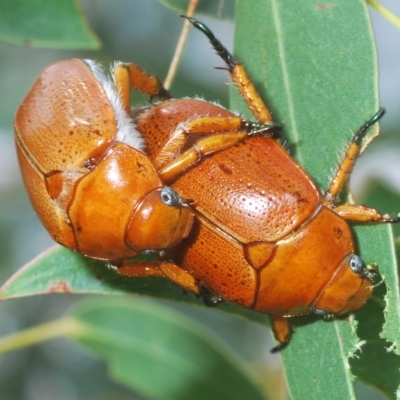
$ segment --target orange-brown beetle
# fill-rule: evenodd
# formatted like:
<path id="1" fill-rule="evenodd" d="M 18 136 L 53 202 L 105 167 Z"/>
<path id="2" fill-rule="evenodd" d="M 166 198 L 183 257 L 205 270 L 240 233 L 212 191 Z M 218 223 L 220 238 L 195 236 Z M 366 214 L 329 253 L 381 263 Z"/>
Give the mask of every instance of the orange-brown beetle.
<path id="1" fill-rule="evenodd" d="M 45 69 L 17 111 L 15 122 L 15 135 L 22 174 L 33 205 L 46 228 L 56 241 L 89 257 L 110 260 L 119 266 L 118 272 L 128 276 L 166 276 L 186 290 L 201 294 L 203 287 L 238 305 L 273 315 L 275 336 L 283 347 L 289 342 L 291 333 L 287 317 L 314 312 L 323 315 L 342 315 L 359 309 L 371 294 L 372 284 L 364 264 L 355 253 L 351 232 L 345 220 L 368 222 L 399 222 L 399 219 L 383 217 L 378 211 L 363 206 L 350 204 L 335 206 L 335 201 L 345 182 L 359 153 L 360 142 L 367 129 L 384 114 L 380 111 L 359 129 L 326 194 L 322 195 L 308 176 L 267 133 L 275 128 L 270 114 L 248 77 L 242 65 L 236 62 L 206 26 L 193 19 L 188 19 L 207 36 L 227 65 L 233 80 L 259 123 L 251 123 L 223 108 L 201 100 L 165 100 L 169 97 L 158 80 L 132 64 L 116 64 L 113 85 L 94 62 L 72 60 L 56 63 Z M 129 91 L 131 86 L 164 101 L 137 111 L 133 124 L 130 118 Z M 161 258 L 159 262 L 119 262 L 149 249 Z M 288 282 L 297 285 L 287 292 Z M 165 250 L 171 250 L 172 262 Z"/>
<path id="2" fill-rule="evenodd" d="M 353 237 L 346 220 L 362 222 L 400 222 L 399 218 L 383 217 L 377 210 L 356 204 L 335 205 L 336 199 L 348 178 L 360 150 L 360 143 L 369 127 L 381 118 L 384 113 L 382 108 L 357 131 L 326 193 L 322 194 L 311 179 L 272 137 L 247 138 L 236 145 L 203 158 L 195 167 L 173 176 L 168 174 L 168 168 L 157 160 L 160 149 L 175 138 L 169 132 L 175 132 L 178 125 L 198 114 L 226 118 L 235 117 L 232 113 L 218 106 L 198 100 L 166 100 L 142 111 L 136 119 L 136 123 L 148 146 L 148 155 L 162 175 L 164 182 L 170 184 L 182 198 L 190 198 L 195 217 L 194 224 L 188 236 L 173 249 L 173 258 L 182 269 L 192 274 L 197 283 L 189 290 L 198 293 L 200 284 L 221 297 L 241 306 L 274 316 L 273 327 L 281 348 L 289 342 L 291 333 L 288 317 L 314 312 L 324 317 L 345 315 L 360 308 L 371 295 L 373 284 L 369 277 L 369 271 L 355 251 Z M 207 27 L 194 19 L 188 18 L 192 24 L 206 34 L 214 48 L 226 63 L 234 83 L 260 124 L 272 124 L 271 115 L 249 79 L 242 65 L 235 61 Z M 136 276 L 135 268 L 126 267 L 120 272 L 130 276 Z M 171 160 L 179 156 L 179 150 L 170 154 Z M 190 135 L 186 146 L 192 146 L 194 138 Z"/>
<path id="3" fill-rule="evenodd" d="M 163 185 L 163 175 L 159 173 L 145 153 L 144 141 L 130 116 L 130 85 L 148 94 L 165 99 L 170 96 L 155 76 L 147 75 L 142 69 L 132 64 L 115 63 L 113 83 L 96 63 L 90 60 L 71 59 L 50 65 L 42 73 L 18 109 L 15 118 L 15 141 L 22 175 L 32 203 L 44 225 L 55 241 L 88 257 L 109 260 L 116 265 L 123 266 L 123 260 L 144 252 L 158 253 L 174 246 L 189 233 L 193 220 L 193 211 L 171 187 Z M 207 154 L 232 145 L 248 135 L 259 133 L 259 124 L 249 123 L 237 116 L 226 118 L 196 118 L 176 129 L 178 135 L 184 128 L 191 133 L 205 126 L 211 131 L 224 131 L 221 135 L 205 138 L 197 146 L 196 151 L 190 150 L 169 162 L 163 162 L 170 178 L 195 161 L 198 149 Z M 185 288 L 184 280 L 189 279 L 189 286 L 193 286 L 193 278 L 167 260 L 156 263 L 158 273 L 169 277 Z M 134 263 L 138 271 L 156 267 L 153 263 Z M 167 144 L 160 152 L 159 159 L 163 160 L 172 151 Z M 267 125 L 260 132 L 270 129 Z"/>
<path id="4" fill-rule="evenodd" d="M 152 164 L 142 151 L 144 143 L 125 111 L 116 91 L 97 65 L 91 61 L 68 60 L 53 64 L 45 69 L 17 111 L 15 122 L 15 135 L 18 155 L 24 181 L 35 209 L 48 231 L 56 241 L 73 250 L 82 252 L 85 256 L 103 259 L 120 259 L 133 256 L 145 249 L 162 249 L 176 244 L 189 230 L 192 223 L 192 214 L 172 188 L 164 186 Z M 161 215 L 163 219 L 163 229 L 158 229 Z"/>

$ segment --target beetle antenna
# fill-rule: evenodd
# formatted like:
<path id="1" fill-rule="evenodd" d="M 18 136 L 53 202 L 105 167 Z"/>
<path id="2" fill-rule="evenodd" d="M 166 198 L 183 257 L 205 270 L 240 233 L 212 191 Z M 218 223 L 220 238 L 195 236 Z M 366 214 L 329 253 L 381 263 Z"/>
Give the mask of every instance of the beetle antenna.
<path id="1" fill-rule="evenodd" d="M 179 16 L 190 21 L 194 27 L 198 29 L 206 35 L 214 49 L 215 49 L 217 53 L 225 62 L 228 66 L 230 73 L 236 65 L 241 64 L 235 60 L 231 54 L 215 36 L 212 32 L 207 26 L 196 19 L 182 14 Z"/>

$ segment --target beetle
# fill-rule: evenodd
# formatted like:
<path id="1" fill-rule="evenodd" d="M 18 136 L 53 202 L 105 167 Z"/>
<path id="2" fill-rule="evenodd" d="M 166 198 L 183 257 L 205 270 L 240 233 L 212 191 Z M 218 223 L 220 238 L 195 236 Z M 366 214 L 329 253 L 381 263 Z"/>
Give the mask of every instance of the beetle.
<path id="1" fill-rule="evenodd" d="M 15 139 L 22 176 L 33 206 L 51 236 L 59 243 L 88 257 L 111 261 L 118 273 L 128 276 L 165 276 L 186 290 L 202 296 L 205 300 L 218 302 L 220 297 L 239 305 L 272 315 L 274 333 L 282 348 L 290 341 L 291 331 L 288 317 L 313 312 L 324 316 L 346 314 L 360 308 L 371 294 L 372 286 L 368 270 L 355 252 L 352 236 L 346 220 L 369 222 L 398 222 L 397 218 L 386 218 L 374 209 L 350 204 L 336 206 L 335 201 L 347 179 L 359 151 L 360 143 L 368 128 L 384 114 L 382 109 L 359 129 L 326 193 L 322 194 L 310 178 L 273 137 L 278 125 L 274 124 L 269 111 L 248 77 L 244 67 L 234 59 L 205 25 L 192 18 L 187 19 L 205 34 L 226 64 L 233 80 L 258 122 L 251 122 L 217 105 L 198 99 L 171 99 L 158 79 L 131 63 L 117 63 L 113 69 L 114 82 L 109 81 L 97 63 L 75 59 L 57 62 L 44 70 L 18 109 L 15 118 Z M 131 113 L 129 97 L 130 86 L 162 101 Z M 127 259 L 141 253 L 155 254 L 160 260 L 136 262 Z"/>
<path id="2" fill-rule="evenodd" d="M 233 118 L 233 113 L 218 106 L 199 100 L 180 100 L 172 99 L 151 106 L 140 112 L 135 121 L 148 146 L 148 154 L 166 183 L 170 184 L 182 198 L 191 199 L 189 205 L 194 211 L 194 224 L 189 234 L 172 249 L 172 258 L 181 269 L 194 277 L 195 283 L 190 290 L 197 294 L 202 286 L 217 296 L 210 299 L 218 303 L 220 297 L 241 306 L 273 316 L 273 331 L 279 344 L 273 351 L 281 350 L 289 343 L 292 333 L 290 317 L 312 313 L 328 318 L 346 315 L 359 309 L 370 297 L 373 288 L 372 273 L 356 253 L 353 236 L 347 221 L 363 223 L 399 223 L 400 219 L 384 216 L 375 209 L 356 204 L 337 204 L 338 196 L 349 177 L 355 162 L 360 153 L 361 142 L 370 127 L 384 115 L 385 111 L 382 107 L 357 130 L 326 192 L 322 193 L 305 171 L 294 161 L 274 138 L 265 136 L 249 137 L 233 146 L 202 158 L 178 174 L 171 174 L 168 166 L 159 161 L 158 155 L 162 146 L 172 148 L 178 126 L 199 114 L 204 115 Z M 250 80 L 242 64 L 238 63 L 207 27 L 196 19 L 183 16 L 208 37 L 213 47 L 225 62 L 235 85 L 260 124 L 272 124 L 271 114 Z M 170 152 L 169 159 L 178 159 L 180 152 L 197 141 L 193 134 L 188 134 L 186 146 L 180 142 L 175 150 Z M 126 265 L 120 272 L 128 276 L 140 276 L 134 265 Z"/>
<path id="3" fill-rule="evenodd" d="M 156 77 L 148 74 L 136 65 L 127 63 L 116 63 L 113 70 L 113 81 L 106 75 L 98 64 L 90 60 L 71 59 L 57 62 L 45 68 L 17 110 L 14 125 L 16 148 L 23 179 L 33 207 L 47 230 L 56 242 L 88 257 L 110 261 L 113 266 L 124 266 L 124 260 L 142 253 L 158 254 L 174 246 L 189 233 L 193 222 L 193 211 L 172 187 L 165 185 L 161 176 L 146 153 L 144 140 L 130 115 L 130 86 L 151 96 L 166 100 L 170 96 Z M 231 146 L 249 135 L 264 133 L 273 128 L 272 124 L 251 123 L 236 115 L 225 118 L 194 117 L 185 127 L 194 133 L 199 126 L 207 126 L 209 130 L 223 132 L 210 138 L 205 137 L 197 146 L 206 154 Z M 163 260 L 156 263 L 136 263 L 135 267 L 145 273 L 149 267 L 157 268 L 159 274 L 165 276 L 185 287 L 184 280 L 188 279 L 193 286 L 193 278 L 169 261 Z M 163 164 L 170 170 L 169 176 L 179 173 L 191 159 L 194 151 L 188 150 L 184 161 L 185 154 Z M 160 151 L 161 160 L 171 150 L 167 147 Z"/>

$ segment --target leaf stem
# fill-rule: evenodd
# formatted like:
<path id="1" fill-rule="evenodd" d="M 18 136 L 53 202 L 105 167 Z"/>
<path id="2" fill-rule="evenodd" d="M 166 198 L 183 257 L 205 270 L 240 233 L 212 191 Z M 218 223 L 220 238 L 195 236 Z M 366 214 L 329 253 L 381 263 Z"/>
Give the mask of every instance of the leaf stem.
<path id="1" fill-rule="evenodd" d="M 376 0 L 366 0 L 368 4 L 390 22 L 398 28 L 400 28 L 400 18 Z"/>
<path id="2" fill-rule="evenodd" d="M 182 54 L 187 41 L 187 39 L 191 25 L 188 20 L 184 20 L 183 26 L 171 63 L 166 77 L 164 83 L 164 88 L 169 90 L 175 77 Z M 186 12 L 187 16 L 191 17 L 193 16 L 197 6 L 198 0 L 190 0 L 188 8 Z"/>
<path id="3" fill-rule="evenodd" d="M 0 354 L 5 354 L 5 353 L 21 349 L 32 345 L 37 344 L 53 339 L 61 337 L 76 335 L 77 332 L 81 330 L 80 324 L 75 320 L 69 317 L 65 317 L 60 319 L 39 325 L 4 337 L 0 339 Z"/>

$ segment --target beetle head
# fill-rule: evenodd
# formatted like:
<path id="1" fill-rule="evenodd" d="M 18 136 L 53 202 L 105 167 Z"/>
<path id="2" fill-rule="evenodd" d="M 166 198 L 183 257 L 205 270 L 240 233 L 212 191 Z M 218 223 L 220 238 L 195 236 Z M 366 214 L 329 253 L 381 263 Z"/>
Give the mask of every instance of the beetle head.
<path id="1" fill-rule="evenodd" d="M 329 281 L 321 291 L 319 295 L 313 304 L 312 309 L 323 310 L 327 313 L 332 313 L 338 315 L 344 315 L 357 310 L 368 300 L 372 292 L 373 284 L 367 275 L 367 269 L 359 256 L 353 253 L 346 256 L 342 261 Z"/>
<path id="2" fill-rule="evenodd" d="M 127 232 L 127 240 L 131 248 L 140 251 L 150 249 L 164 249 L 172 247 L 188 234 L 192 225 L 193 218 L 191 210 L 182 200 L 175 190 L 167 186 L 165 186 L 152 191 L 144 196 L 135 210 L 128 227 Z"/>

